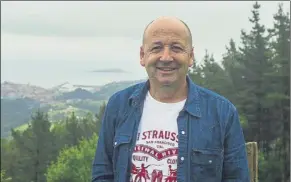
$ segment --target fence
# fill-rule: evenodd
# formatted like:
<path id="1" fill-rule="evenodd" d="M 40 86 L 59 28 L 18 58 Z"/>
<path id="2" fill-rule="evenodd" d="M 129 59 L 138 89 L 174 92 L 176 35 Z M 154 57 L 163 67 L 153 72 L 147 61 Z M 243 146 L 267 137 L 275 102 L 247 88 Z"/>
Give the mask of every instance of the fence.
<path id="1" fill-rule="evenodd" d="M 250 172 L 251 182 L 257 182 L 258 180 L 258 150 L 257 143 L 255 142 L 247 142 L 246 145 L 248 160 L 249 168 Z"/>

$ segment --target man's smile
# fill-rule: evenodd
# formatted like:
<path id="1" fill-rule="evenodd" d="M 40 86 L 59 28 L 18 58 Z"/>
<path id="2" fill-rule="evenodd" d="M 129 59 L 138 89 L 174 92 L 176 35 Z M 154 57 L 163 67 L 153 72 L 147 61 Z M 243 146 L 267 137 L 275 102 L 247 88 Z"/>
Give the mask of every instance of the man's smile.
<path id="1" fill-rule="evenodd" d="M 176 69 L 177 71 L 177 68 L 163 67 L 156 67 L 159 72 L 164 73 L 170 73 L 175 71 Z"/>

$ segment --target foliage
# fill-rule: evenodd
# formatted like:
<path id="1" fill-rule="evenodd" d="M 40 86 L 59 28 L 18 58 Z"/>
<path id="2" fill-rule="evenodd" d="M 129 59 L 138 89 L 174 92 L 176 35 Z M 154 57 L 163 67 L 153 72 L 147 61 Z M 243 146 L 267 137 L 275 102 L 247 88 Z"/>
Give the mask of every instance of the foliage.
<path id="1" fill-rule="evenodd" d="M 6 177 L 5 171 L 3 170 L 1 170 L 1 182 L 11 182 L 11 178 L 10 177 Z"/>
<path id="2" fill-rule="evenodd" d="M 27 122 L 30 118 L 31 112 L 35 111 L 34 107 L 35 108 L 36 108 L 40 107 L 40 103 L 34 100 L 28 98 L 14 99 L 2 99 L 1 97 L 1 137 L 8 136 L 10 132 L 11 128 L 14 128 L 23 124 Z"/>
<path id="3" fill-rule="evenodd" d="M 226 47 L 226 51 L 220 65 L 207 50 L 201 65 L 194 64 L 189 72 L 189 76 L 196 84 L 214 91 L 226 97 L 237 107 L 246 142 L 254 141 L 259 144 L 259 182 L 286 182 L 290 176 L 290 92 L 290 21 L 289 14 L 284 12 L 280 3 L 277 11 L 274 15 L 274 23 L 272 28 L 266 28 L 260 20 L 260 5 L 256 2 L 253 6 L 249 20 L 252 27 L 250 31 L 241 30 L 241 46 L 231 39 Z M 102 117 L 106 104 L 102 102 L 115 92 L 133 84 L 132 81 L 122 85 L 116 83 L 110 84 L 95 93 L 95 100 L 78 101 L 74 100 L 69 102 L 72 106 L 95 110 L 89 113 L 84 111 L 82 118 L 77 112 L 71 112 L 66 118 L 52 124 L 47 114 L 38 111 L 31 117 L 31 121 L 22 131 L 12 130 L 12 139 L 1 139 L 1 180 L 22 181 L 36 182 L 40 181 L 59 182 L 90 181 L 91 165 L 95 150 Z"/>
<path id="4" fill-rule="evenodd" d="M 64 182 L 68 181 L 73 182 L 78 182 L 82 181 L 83 182 L 90 181 L 91 173 L 91 169 L 92 159 L 95 153 L 96 145 L 98 137 L 95 133 L 90 140 L 82 139 L 79 144 L 75 146 L 68 148 L 63 149 L 60 153 L 57 159 L 57 162 L 52 163 L 49 167 L 47 171 L 47 182 Z"/>

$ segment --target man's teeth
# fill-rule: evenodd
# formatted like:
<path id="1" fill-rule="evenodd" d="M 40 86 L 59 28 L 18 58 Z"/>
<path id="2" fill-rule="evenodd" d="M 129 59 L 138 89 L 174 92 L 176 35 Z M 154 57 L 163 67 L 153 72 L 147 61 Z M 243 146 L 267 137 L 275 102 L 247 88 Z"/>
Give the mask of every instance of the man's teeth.
<path id="1" fill-rule="evenodd" d="M 164 71 L 170 71 L 174 70 L 174 68 L 157 68 Z"/>

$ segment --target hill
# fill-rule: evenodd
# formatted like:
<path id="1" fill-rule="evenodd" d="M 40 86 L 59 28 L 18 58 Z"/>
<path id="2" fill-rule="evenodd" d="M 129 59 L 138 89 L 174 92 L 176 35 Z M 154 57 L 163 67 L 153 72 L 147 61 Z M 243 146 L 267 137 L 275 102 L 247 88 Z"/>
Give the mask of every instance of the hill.
<path id="1" fill-rule="evenodd" d="M 35 109 L 40 107 L 40 102 L 29 98 L 18 98 L 16 99 L 1 99 L 1 137 L 3 136 L 7 136 L 7 135 L 10 131 L 11 128 L 14 128 L 22 124 L 27 122 L 30 118 L 30 115 Z"/>
<path id="2" fill-rule="evenodd" d="M 75 85 L 72 86 L 70 91 L 67 91 L 68 83 L 63 84 L 49 89 L 45 89 L 40 87 L 27 84 L 18 84 L 10 82 L 4 82 L 1 86 L 1 106 L 1 137 L 7 137 L 10 133 L 11 128 L 24 128 L 30 119 L 32 113 L 39 109 L 42 111 L 47 112 L 51 121 L 55 121 L 62 120 L 73 112 L 78 116 L 81 117 L 90 112 L 95 114 L 98 113 L 100 105 L 107 101 L 110 96 L 116 92 L 129 86 L 144 80 L 138 80 L 136 81 L 131 81 L 113 82 L 100 87 L 94 86 L 79 85 L 79 87 Z"/>

